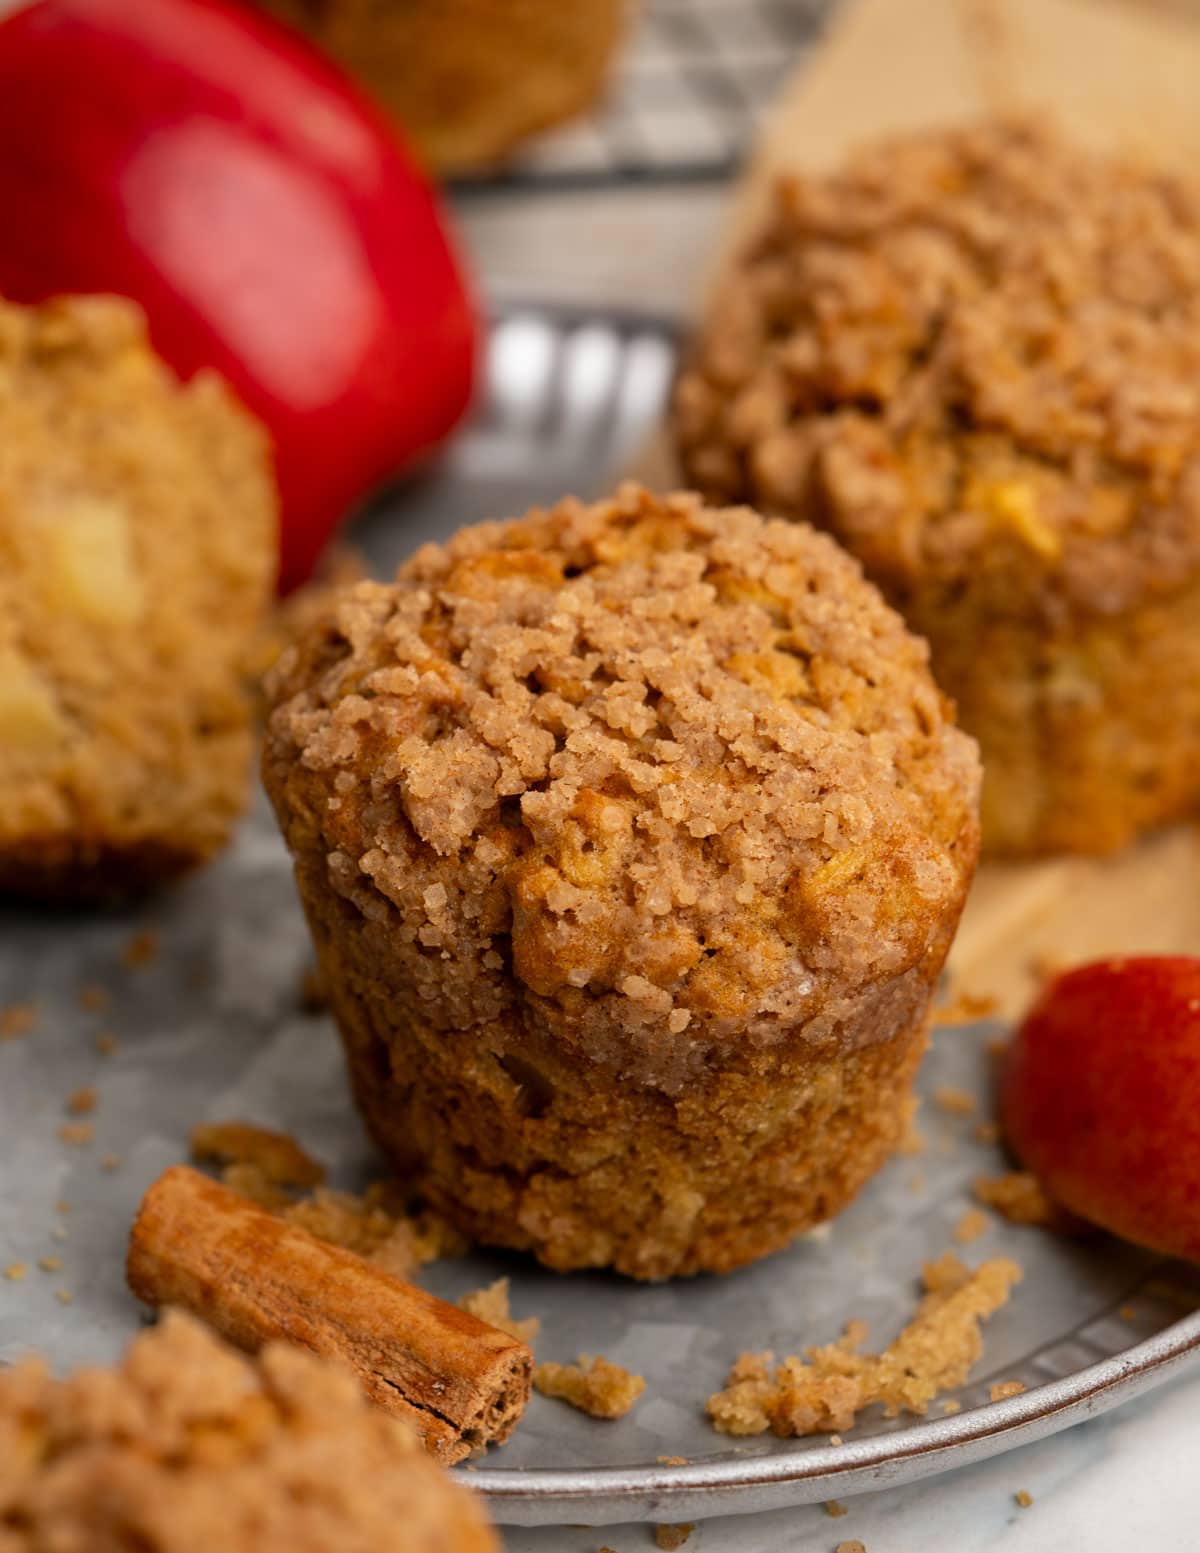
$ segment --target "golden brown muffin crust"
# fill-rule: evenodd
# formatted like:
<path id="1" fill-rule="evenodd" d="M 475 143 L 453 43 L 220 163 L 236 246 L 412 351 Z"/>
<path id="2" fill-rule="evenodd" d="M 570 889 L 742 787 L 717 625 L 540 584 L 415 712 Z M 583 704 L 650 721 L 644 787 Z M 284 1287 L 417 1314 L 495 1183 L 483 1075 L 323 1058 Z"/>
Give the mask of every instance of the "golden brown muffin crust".
<path id="1" fill-rule="evenodd" d="M 1060 617 L 1065 607 L 1112 614 L 1183 585 L 1200 567 L 1200 201 L 1194 188 L 1121 159 L 1071 147 L 1043 123 L 1003 122 L 892 139 L 862 153 L 832 177 L 785 181 L 764 231 L 729 276 L 678 386 L 674 414 L 688 476 L 715 499 L 756 498 L 766 509 L 812 518 L 843 538 L 896 600 L 918 591 L 952 597 L 966 583 L 996 609 Z"/>
<path id="2" fill-rule="evenodd" d="M 369 920 L 383 922 L 428 1020 L 449 1031 L 485 1022 L 516 1006 L 589 1056 L 674 1090 L 712 1044 L 735 1039 L 770 1044 L 805 1026 L 809 1039 L 886 1040 L 895 1032 L 855 1016 L 854 996 L 902 977 L 940 943 L 974 865 L 978 771 L 973 744 L 954 728 L 927 671 L 925 652 L 834 543 L 806 528 L 631 487 L 592 507 L 571 500 L 513 523 L 481 525 L 419 552 L 389 585 L 361 584 L 343 595 L 329 619 L 285 655 L 275 676 L 265 775 L 294 852 L 323 851 L 331 887 Z"/>
<path id="3" fill-rule="evenodd" d="M 498 1553 L 477 1503 L 422 1453 L 409 1429 L 368 1405 L 349 1372 L 284 1345 L 270 1345 L 254 1362 L 241 1357 L 184 1314 L 168 1312 L 155 1330 L 134 1340 L 118 1368 L 85 1370 L 56 1382 L 38 1359 L 26 1360 L 0 1375 L 0 1553 L 213 1553 L 328 1553 Z"/>

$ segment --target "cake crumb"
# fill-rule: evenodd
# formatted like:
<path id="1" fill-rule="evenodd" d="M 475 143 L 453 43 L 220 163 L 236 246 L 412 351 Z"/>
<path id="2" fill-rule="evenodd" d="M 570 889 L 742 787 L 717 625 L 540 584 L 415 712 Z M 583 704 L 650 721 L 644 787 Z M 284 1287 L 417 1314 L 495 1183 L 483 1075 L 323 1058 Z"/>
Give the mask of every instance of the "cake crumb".
<path id="1" fill-rule="evenodd" d="M 540 1331 L 541 1321 L 536 1317 L 514 1319 L 510 1313 L 509 1300 L 509 1278 L 503 1277 L 486 1287 L 471 1291 L 461 1297 L 458 1302 L 459 1307 L 481 1320 L 531 1346 Z"/>
<path id="2" fill-rule="evenodd" d="M 98 1098 L 97 1091 L 94 1086 L 85 1086 L 74 1090 L 68 1097 L 64 1107 L 68 1113 L 78 1116 L 88 1115 L 95 1110 Z"/>
<path id="3" fill-rule="evenodd" d="M 968 1116 L 974 1114 L 977 1108 L 976 1098 L 967 1091 L 957 1086 L 941 1085 L 934 1089 L 932 1098 L 935 1105 L 945 1113 L 960 1116 Z"/>
<path id="4" fill-rule="evenodd" d="M 835 1553 L 868 1553 L 865 1545 L 860 1539 L 850 1539 L 839 1543 L 835 1549 Z"/>
<path id="5" fill-rule="evenodd" d="M 16 1261 L 7 1265 L 4 1270 L 4 1275 L 7 1280 L 15 1282 L 23 1281 L 27 1274 L 27 1263 Z"/>
<path id="6" fill-rule="evenodd" d="M 986 1233 L 990 1225 L 989 1217 L 980 1208 L 968 1208 L 957 1221 L 953 1231 L 953 1237 L 956 1243 L 964 1245 L 972 1243 Z"/>
<path id="7" fill-rule="evenodd" d="M 999 1124 L 994 1121 L 980 1121 L 973 1130 L 973 1138 L 982 1145 L 995 1145 L 999 1142 L 1001 1134 Z"/>
<path id="8" fill-rule="evenodd" d="M 973 1184 L 973 1193 L 978 1201 L 997 1212 L 1010 1223 L 1044 1228 L 1062 1233 L 1079 1233 L 1085 1229 L 1083 1222 L 1056 1203 L 1048 1196 L 1035 1176 L 1029 1172 L 1013 1171 L 990 1177 L 978 1177 Z"/>
<path id="9" fill-rule="evenodd" d="M 11 1040 L 16 1039 L 30 1032 L 36 1026 L 39 1012 L 37 1003 L 31 1001 L 10 1004 L 0 1010 L 0 1040 Z"/>
<path id="10" fill-rule="evenodd" d="M 427 1262 L 463 1255 L 470 1245 L 464 1236 L 431 1208 L 415 1206 L 412 1199 L 397 1182 L 386 1180 L 372 1184 L 361 1197 L 319 1186 L 308 1199 L 289 1203 L 281 1209 L 282 1217 L 321 1239 L 363 1256 L 392 1275 L 406 1278 Z"/>
<path id="11" fill-rule="evenodd" d="M 957 990 L 946 1001 L 934 1007 L 932 1018 L 933 1027 L 954 1026 L 978 1022 L 995 1014 L 999 1007 L 998 1000 L 990 994 L 975 994 L 965 990 Z"/>
<path id="12" fill-rule="evenodd" d="M 1033 1500 L 1032 1495 L 1027 1491 L 1022 1489 L 1015 1492 L 1013 1497 L 1017 1505 L 1022 1508 L 1027 1508 L 1033 1505 Z"/>
<path id="13" fill-rule="evenodd" d="M 689 1458 L 681 1456 L 663 1456 L 661 1455 L 656 1458 L 659 1463 L 672 1466 L 680 1466 L 689 1464 Z"/>
<path id="14" fill-rule="evenodd" d="M 957 1400 L 952 1398 L 943 1400 L 941 1404 L 941 1409 L 944 1415 L 952 1415 L 961 1412 L 962 1408 L 962 1404 Z"/>
<path id="15" fill-rule="evenodd" d="M 49 1273 L 61 1271 L 62 1267 L 62 1261 L 60 1257 L 56 1255 L 45 1255 L 38 1258 L 37 1264 L 40 1270 Z"/>
<path id="16" fill-rule="evenodd" d="M 842 1435 L 838 1433 L 834 1433 L 829 1436 L 829 1444 L 833 1446 L 841 1446 L 844 1442 Z"/>
<path id="17" fill-rule="evenodd" d="M 79 997 L 79 1005 L 84 1011 L 93 1012 L 100 1012 L 106 1010 L 111 1002 L 111 994 L 108 988 L 102 984 L 93 982 L 85 984 L 80 990 Z"/>
<path id="18" fill-rule="evenodd" d="M 118 1037 L 111 1032 L 103 1032 L 97 1035 L 95 1042 L 95 1047 L 99 1055 L 106 1058 L 114 1056 L 119 1048 Z"/>
<path id="19" fill-rule="evenodd" d="M 923 1267 L 924 1294 L 911 1321 L 882 1354 L 857 1354 L 844 1341 L 805 1349 L 803 1357 L 788 1356 L 772 1368 L 773 1354 L 742 1354 L 732 1367 L 726 1388 L 710 1397 L 705 1407 L 716 1430 L 731 1435 L 757 1435 L 769 1430 L 783 1438 L 852 1427 L 859 1411 L 873 1403 L 882 1403 L 889 1418 L 904 1410 L 922 1415 L 938 1394 L 961 1384 L 982 1350 L 980 1323 L 1006 1303 L 1022 1273 L 1010 1258 L 992 1258 L 970 1272 L 952 1252 Z"/>
<path id="20" fill-rule="evenodd" d="M 85 1121 L 61 1124 L 57 1130 L 57 1135 L 62 1142 L 75 1146 L 81 1146 L 89 1144 L 94 1140 L 95 1128 L 93 1123 Z"/>
<path id="21" fill-rule="evenodd" d="M 138 969 L 150 964 L 156 957 L 159 951 L 160 943 L 158 932 L 149 928 L 135 934 L 125 945 L 120 956 L 121 964 L 128 969 Z"/>
<path id="22" fill-rule="evenodd" d="M 992 1402 L 998 1402 L 1024 1393 L 1026 1389 L 1025 1385 L 1017 1380 L 1010 1380 L 993 1383 L 989 1391 L 989 1397 Z"/>
<path id="23" fill-rule="evenodd" d="M 292 1135 L 252 1123 L 237 1120 L 197 1124 L 191 1131 L 190 1147 L 193 1160 L 231 1165 L 251 1165 L 273 1186 L 313 1187 L 323 1183 L 326 1173 L 324 1167 L 307 1153 Z"/>
<path id="24" fill-rule="evenodd" d="M 69 1215 L 72 1211 L 72 1206 L 70 1202 L 64 1199 L 59 1199 L 55 1204 L 55 1212 L 61 1215 Z"/>
<path id="25" fill-rule="evenodd" d="M 67 1305 L 73 1303 L 74 1297 L 73 1293 L 67 1288 L 60 1288 L 55 1291 L 55 1298 L 60 1304 Z"/>
<path id="26" fill-rule="evenodd" d="M 694 1529 L 694 1522 L 674 1525 L 660 1524 L 654 1527 L 654 1541 L 657 1548 L 664 1550 L 668 1553 L 681 1547 L 689 1540 Z"/>
<path id="27" fill-rule="evenodd" d="M 824 1507 L 827 1515 L 833 1518 L 840 1518 L 849 1513 L 846 1504 L 834 1499 L 825 1502 Z"/>
<path id="28" fill-rule="evenodd" d="M 109 1152 L 102 1156 L 99 1162 L 100 1168 L 106 1172 L 111 1173 L 120 1168 L 121 1162 L 121 1158 L 118 1154 Z"/>
<path id="29" fill-rule="evenodd" d="M 593 1417 L 604 1419 L 616 1419 L 628 1413 L 645 1389 L 644 1379 L 603 1358 L 581 1355 L 576 1364 L 543 1363 L 534 1370 L 533 1385 L 541 1394 L 564 1401 Z"/>

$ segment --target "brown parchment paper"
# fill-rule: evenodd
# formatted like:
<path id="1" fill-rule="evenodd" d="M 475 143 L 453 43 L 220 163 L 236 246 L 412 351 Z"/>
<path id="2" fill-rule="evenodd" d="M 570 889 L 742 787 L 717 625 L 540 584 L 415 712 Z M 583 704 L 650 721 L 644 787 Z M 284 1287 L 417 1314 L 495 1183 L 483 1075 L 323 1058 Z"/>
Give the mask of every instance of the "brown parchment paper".
<path id="1" fill-rule="evenodd" d="M 1077 139 L 1117 148 L 1200 177 L 1200 26 L 1135 0 L 850 0 L 822 46 L 780 96 L 730 202 L 729 217 L 709 270 L 709 287 L 760 217 L 774 177 L 790 168 L 819 169 L 837 161 L 854 144 L 881 134 L 1002 111 L 1050 111 Z M 1114 859 L 1063 859 L 981 867 L 949 964 L 954 989 L 993 996 L 1002 1014 L 1015 1015 L 1026 1005 L 1044 971 L 1102 955 L 1200 951 L 1200 835 L 1189 826 L 1155 836 Z M 647 448 L 635 472 L 654 485 L 674 485 L 679 479 L 664 436 Z"/>

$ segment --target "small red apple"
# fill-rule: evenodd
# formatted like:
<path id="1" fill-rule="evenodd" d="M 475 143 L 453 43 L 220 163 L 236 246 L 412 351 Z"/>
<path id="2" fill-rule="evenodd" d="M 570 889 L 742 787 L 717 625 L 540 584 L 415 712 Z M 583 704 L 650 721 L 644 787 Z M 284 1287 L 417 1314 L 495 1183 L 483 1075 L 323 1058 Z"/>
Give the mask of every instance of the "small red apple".
<path id="1" fill-rule="evenodd" d="M 1100 961 L 1061 975 L 1048 986 L 1022 1024 L 1006 1056 L 1001 1091 L 1001 1118 L 1008 1142 L 1053 1198 L 1080 1216 L 1130 1241 L 1177 1257 L 1200 1260 L 1200 959 L 1188 957 L 1140 957 Z"/>

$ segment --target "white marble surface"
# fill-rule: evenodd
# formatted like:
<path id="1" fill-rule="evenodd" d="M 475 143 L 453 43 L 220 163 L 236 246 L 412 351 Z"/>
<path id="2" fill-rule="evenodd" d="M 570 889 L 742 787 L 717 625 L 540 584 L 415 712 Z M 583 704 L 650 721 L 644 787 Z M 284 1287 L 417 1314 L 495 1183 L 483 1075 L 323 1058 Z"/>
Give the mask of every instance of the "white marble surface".
<path id="1" fill-rule="evenodd" d="M 1200 1475 L 1195 1466 L 1200 1372 L 1111 1414 L 1028 1448 L 904 1489 L 850 1499 L 846 1516 L 835 1519 L 813 1508 L 701 1522 L 686 1545 L 687 1553 L 830 1553 L 841 1541 L 859 1539 L 870 1553 L 1138 1553 L 1197 1553 L 1200 1548 Z M 723 204 L 723 190 L 703 187 L 566 194 L 475 196 L 457 202 L 462 236 L 488 293 L 562 299 L 682 313 L 695 294 Z M 506 1553 L 632 1553 L 655 1546 L 649 1527 L 641 1526 L 505 1531 Z M 1034 1498 L 1030 1508 L 1019 1508 L 1013 1495 L 1023 1488 Z"/>

